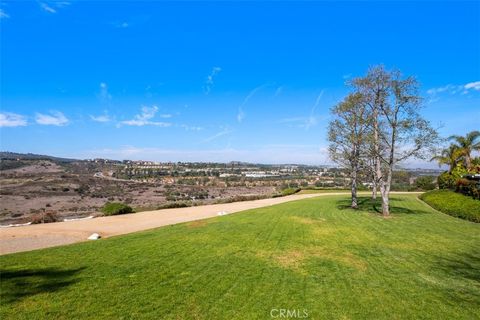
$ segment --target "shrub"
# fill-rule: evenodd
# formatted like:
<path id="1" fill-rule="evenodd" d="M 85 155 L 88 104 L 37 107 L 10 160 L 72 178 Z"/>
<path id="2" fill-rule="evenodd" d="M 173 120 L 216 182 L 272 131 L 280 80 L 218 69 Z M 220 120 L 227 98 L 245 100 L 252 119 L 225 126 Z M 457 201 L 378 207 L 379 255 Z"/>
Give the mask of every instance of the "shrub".
<path id="1" fill-rule="evenodd" d="M 32 224 L 51 223 L 60 221 L 60 220 L 57 214 L 53 212 L 40 212 L 42 213 L 38 213 L 32 216 L 32 221 L 31 219 Z"/>
<path id="2" fill-rule="evenodd" d="M 125 204 L 116 202 L 108 202 L 103 206 L 102 211 L 106 216 L 133 213 L 133 209 L 129 206 Z"/>
<path id="3" fill-rule="evenodd" d="M 176 208 L 191 207 L 192 205 L 191 203 L 183 202 L 171 202 L 169 203 L 163 204 L 157 207 L 156 209 L 158 210 L 163 209 Z"/>
<path id="4" fill-rule="evenodd" d="M 433 190 L 420 195 L 420 198 L 432 207 L 444 213 L 475 222 L 480 223 L 480 201 L 473 199 L 470 197 L 448 190 Z"/>
<path id="5" fill-rule="evenodd" d="M 302 190 L 299 188 L 287 188 L 283 190 L 282 191 L 282 196 L 285 196 L 294 194 Z"/>
<path id="6" fill-rule="evenodd" d="M 421 189 L 426 191 L 435 189 L 435 182 L 434 184 L 435 177 L 431 176 L 421 176 L 417 178 L 415 182 L 417 188 Z"/>
<path id="7" fill-rule="evenodd" d="M 447 172 L 442 173 L 438 178 L 437 181 L 438 185 L 440 189 L 455 189 L 457 181 L 458 180 L 464 175 L 468 173 L 466 169 L 460 164 L 458 166 L 453 169 L 451 173 Z"/>
<path id="8" fill-rule="evenodd" d="M 479 182 L 462 178 L 458 180 L 457 179 L 456 187 L 455 191 L 474 198 L 475 199 L 480 199 L 480 189 L 478 184 Z"/>

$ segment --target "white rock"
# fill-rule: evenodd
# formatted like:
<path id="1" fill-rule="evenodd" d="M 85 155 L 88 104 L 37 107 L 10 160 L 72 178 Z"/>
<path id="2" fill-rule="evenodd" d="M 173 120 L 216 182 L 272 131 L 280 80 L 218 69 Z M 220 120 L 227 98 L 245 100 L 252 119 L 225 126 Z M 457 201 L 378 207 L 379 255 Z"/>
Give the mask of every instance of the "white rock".
<path id="1" fill-rule="evenodd" d="M 88 240 L 96 240 L 101 238 L 101 237 L 98 233 L 94 233 L 88 237 Z"/>

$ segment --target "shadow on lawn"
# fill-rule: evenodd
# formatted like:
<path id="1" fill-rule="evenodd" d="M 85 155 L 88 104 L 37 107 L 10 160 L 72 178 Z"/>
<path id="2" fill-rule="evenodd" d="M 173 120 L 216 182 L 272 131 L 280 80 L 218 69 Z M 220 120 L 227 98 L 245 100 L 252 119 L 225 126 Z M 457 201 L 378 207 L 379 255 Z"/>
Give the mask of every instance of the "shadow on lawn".
<path id="1" fill-rule="evenodd" d="M 52 268 L 40 269 L 18 270 L 0 270 L 0 275 L 1 299 L 3 303 L 11 303 L 23 298 L 43 293 L 48 293 L 57 291 L 67 287 L 79 280 L 73 279 L 74 276 L 85 268 L 81 268 L 65 270 Z"/>
<path id="2" fill-rule="evenodd" d="M 435 257 L 433 268 L 439 270 L 447 276 L 447 278 L 454 278 L 457 285 L 450 284 L 449 286 L 443 288 L 444 293 L 452 301 L 457 301 L 461 303 L 468 301 L 476 306 L 480 306 L 480 252 L 463 252 L 450 257 L 440 256 Z"/>
<path id="3" fill-rule="evenodd" d="M 480 253 L 462 253 L 455 258 L 451 257 L 446 257 L 442 256 L 436 257 L 436 267 L 448 274 L 456 277 L 461 278 L 472 280 L 476 282 L 480 285 Z"/>
<path id="4" fill-rule="evenodd" d="M 374 213 L 381 214 L 381 199 L 372 200 L 370 197 L 359 197 L 357 201 L 358 201 L 358 210 Z M 390 198 L 390 210 L 391 214 L 425 214 L 429 212 L 421 210 L 412 210 L 404 207 L 391 205 L 392 203 L 396 203 L 404 201 L 404 199 L 398 198 Z M 351 207 L 351 199 L 350 198 L 346 199 L 342 199 L 337 201 L 337 209 L 344 210 L 348 209 L 353 210 Z"/>

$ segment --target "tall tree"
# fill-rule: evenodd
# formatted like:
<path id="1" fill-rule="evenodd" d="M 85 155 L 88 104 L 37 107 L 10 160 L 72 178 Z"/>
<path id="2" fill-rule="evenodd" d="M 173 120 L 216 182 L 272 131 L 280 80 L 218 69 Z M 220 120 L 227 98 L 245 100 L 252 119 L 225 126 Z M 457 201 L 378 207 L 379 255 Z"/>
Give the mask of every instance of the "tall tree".
<path id="1" fill-rule="evenodd" d="M 368 114 L 368 110 L 363 97 L 360 93 L 349 94 L 341 103 L 333 107 L 331 111 L 334 117 L 329 125 L 328 138 L 330 142 L 329 151 L 332 160 L 340 164 L 349 171 L 351 182 L 351 207 L 356 209 L 358 205 L 357 194 L 357 189 L 358 177 L 362 163 L 361 159 L 364 155 L 366 151 L 365 144 L 369 125 L 368 121 L 372 118 Z"/>
<path id="2" fill-rule="evenodd" d="M 356 89 L 356 91 L 364 95 L 364 102 L 370 108 L 371 122 L 371 135 L 369 136 L 370 148 L 369 147 L 370 155 L 366 160 L 371 167 L 367 167 L 367 170 L 372 179 L 372 199 L 376 199 L 377 195 L 377 191 L 382 178 L 380 154 L 382 153 L 383 147 L 380 140 L 380 131 L 382 124 L 379 115 L 381 108 L 387 101 L 389 90 L 390 80 L 390 74 L 385 69 L 383 65 L 370 67 L 365 77 L 356 78 L 349 83 Z"/>
<path id="3" fill-rule="evenodd" d="M 382 200 L 382 214 L 387 217 L 390 213 L 389 199 L 393 169 L 398 163 L 412 157 L 423 158 L 430 152 L 438 138 L 437 132 L 430 126 L 429 122 L 422 118 L 418 111 L 421 107 L 421 98 L 419 94 L 419 84 L 413 76 L 403 79 L 399 71 L 388 71 L 382 66 L 377 66 L 370 69 L 365 77 L 356 79 L 352 82 L 357 91 L 361 93 L 370 109 L 372 129 L 372 139 L 371 156 L 375 165 L 375 177 L 380 189 Z"/>
<path id="4" fill-rule="evenodd" d="M 476 150 L 480 150 L 480 131 L 473 131 L 469 133 L 464 137 L 456 135 L 449 137 L 449 139 L 454 140 L 458 145 L 459 151 L 464 158 L 465 166 L 469 171 L 472 167 L 472 159 L 471 155 L 472 151 Z"/>

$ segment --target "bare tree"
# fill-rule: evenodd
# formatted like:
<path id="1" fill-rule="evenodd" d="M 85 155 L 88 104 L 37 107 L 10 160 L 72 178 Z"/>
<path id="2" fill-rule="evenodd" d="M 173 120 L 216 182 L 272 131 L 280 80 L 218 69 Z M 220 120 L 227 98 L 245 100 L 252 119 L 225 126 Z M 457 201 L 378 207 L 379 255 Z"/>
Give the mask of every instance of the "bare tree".
<path id="1" fill-rule="evenodd" d="M 376 187 L 379 187 L 382 199 L 382 214 L 387 217 L 390 213 L 389 197 L 392 180 L 393 168 L 400 162 L 412 157 L 425 158 L 427 154 L 431 152 L 438 137 L 437 133 L 419 113 L 422 100 L 419 94 L 419 85 L 414 77 L 408 77 L 404 79 L 398 71 L 388 71 L 382 66 L 377 66 L 370 69 L 365 77 L 354 79 L 351 84 L 362 98 L 363 103 L 366 107 L 365 114 L 369 119 L 364 121 L 369 127 L 368 134 L 364 134 L 363 138 L 369 145 L 367 154 L 359 158 L 372 167 L 370 171 L 372 176 L 373 188 L 372 197 L 376 197 Z M 353 117 L 350 113 L 346 112 L 344 117 Z"/>
<path id="2" fill-rule="evenodd" d="M 438 133 L 431 126 L 427 120 L 423 119 L 419 112 L 421 108 L 422 99 L 419 94 L 419 85 L 417 81 L 414 77 L 409 77 L 402 79 L 401 73 L 397 71 L 389 72 L 385 71 L 390 77 L 388 94 L 384 103 L 379 104 L 379 123 L 384 124 L 378 129 L 379 137 L 380 152 L 377 155 L 382 163 L 378 175 L 380 178 L 380 188 L 382 199 L 382 214 L 387 217 L 390 213 L 389 197 L 392 180 L 392 175 L 394 167 L 399 163 L 412 157 L 422 159 L 426 159 L 426 157 L 434 151 L 435 143 L 439 140 Z"/>
<path id="3" fill-rule="evenodd" d="M 358 177 L 362 163 L 361 159 L 365 152 L 365 144 L 368 127 L 368 121 L 372 118 L 367 114 L 368 110 L 361 93 L 355 93 L 349 95 L 341 102 L 337 105 L 333 107 L 331 111 L 335 118 L 329 124 L 328 138 L 330 142 L 329 149 L 330 157 L 349 171 L 351 182 L 351 207 L 356 209 L 358 205 L 357 194 L 357 189 Z"/>
<path id="4" fill-rule="evenodd" d="M 381 118 L 379 117 L 379 113 L 383 105 L 387 103 L 391 78 L 389 73 L 385 69 L 383 65 L 379 65 L 369 69 L 366 76 L 352 80 L 350 84 L 360 93 L 364 96 L 364 101 L 370 110 L 371 118 L 370 125 L 371 123 L 370 149 L 369 147 L 370 155 L 367 159 L 370 166 L 366 168 L 369 172 L 372 179 L 372 199 L 376 199 L 377 195 L 377 191 L 382 179 L 382 175 L 380 155 L 383 148 L 381 144 L 380 137 Z"/>

